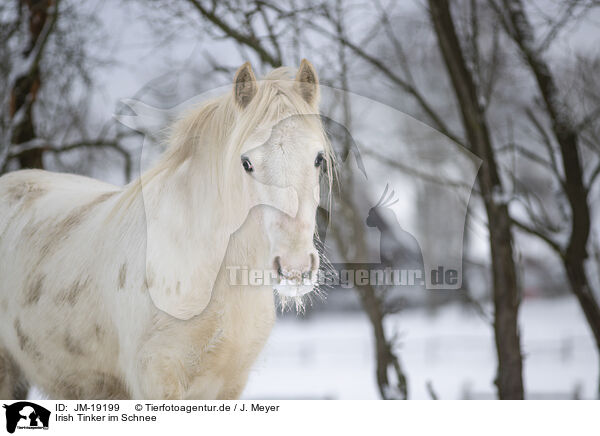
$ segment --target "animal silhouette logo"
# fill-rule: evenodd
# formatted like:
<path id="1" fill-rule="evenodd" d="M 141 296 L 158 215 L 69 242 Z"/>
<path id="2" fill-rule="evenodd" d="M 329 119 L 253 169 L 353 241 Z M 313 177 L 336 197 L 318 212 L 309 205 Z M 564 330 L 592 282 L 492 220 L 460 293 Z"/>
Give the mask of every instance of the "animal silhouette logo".
<path id="1" fill-rule="evenodd" d="M 2 405 L 6 410 L 6 428 L 9 433 L 14 433 L 17 428 L 22 429 L 48 429 L 50 416 L 51 412 L 43 407 L 31 402 L 21 401 L 8 405 Z"/>
<path id="2" fill-rule="evenodd" d="M 398 203 L 399 199 L 395 198 L 395 190 L 389 191 L 389 184 L 387 184 L 378 202 L 369 211 L 366 221 L 367 227 L 377 228 L 380 233 L 380 261 L 382 266 L 389 267 L 400 270 L 406 270 L 419 271 L 424 274 L 424 264 L 421 248 L 416 238 L 411 234 L 402 228 L 391 206 Z M 422 274 L 421 278 L 425 278 Z"/>

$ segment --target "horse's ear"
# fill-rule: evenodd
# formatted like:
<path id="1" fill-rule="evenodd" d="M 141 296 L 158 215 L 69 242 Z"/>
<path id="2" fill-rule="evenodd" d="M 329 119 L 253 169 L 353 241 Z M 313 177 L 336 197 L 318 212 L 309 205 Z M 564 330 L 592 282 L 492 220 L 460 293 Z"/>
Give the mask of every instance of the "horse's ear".
<path id="1" fill-rule="evenodd" d="M 319 80 L 316 71 L 311 63 L 307 60 L 303 59 L 298 70 L 295 80 L 296 80 L 296 86 L 298 91 L 307 103 L 309 103 L 312 107 L 317 108 L 319 104 L 320 93 L 319 92 Z"/>
<path id="2" fill-rule="evenodd" d="M 258 88 L 256 78 L 249 62 L 245 62 L 236 72 L 234 79 L 234 98 L 239 107 L 243 109 L 247 106 L 256 94 Z"/>

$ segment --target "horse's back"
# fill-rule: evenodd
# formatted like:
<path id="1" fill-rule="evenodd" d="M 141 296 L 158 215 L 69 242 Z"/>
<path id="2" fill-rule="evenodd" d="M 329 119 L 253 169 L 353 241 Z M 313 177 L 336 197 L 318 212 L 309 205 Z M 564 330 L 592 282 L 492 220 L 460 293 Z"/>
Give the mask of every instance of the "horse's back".
<path id="1" fill-rule="evenodd" d="M 0 177 L 0 200 L 4 205 L 3 209 L 13 206 L 23 200 L 34 200 L 46 194 L 57 194 L 61 192 L 82 193 L 94 194 L 94 193 L 119 190 L 119 188 L 114 185 L 91 178 L 74 174 L 60 173 L 55 173 L 42 170 L 28 169 L 7 173 Z"/>
<path id="2" fill-rule="evenodd" d="M 27 222 L 35 222 L 43 226 L 44 222 L 51 221 L 77 207 L 105 193 L 115 193 L 120 189 L 113 185 L 83 176 L 61 173 L 54 173 L 41 170 L 22 170 L 5 174 L 0 179 L 0 246 L 6 242 L 7 234 L 12 233 L 14 237 L 23 230 Z M 20 243 L 27 242 L 21 239 Z"/>

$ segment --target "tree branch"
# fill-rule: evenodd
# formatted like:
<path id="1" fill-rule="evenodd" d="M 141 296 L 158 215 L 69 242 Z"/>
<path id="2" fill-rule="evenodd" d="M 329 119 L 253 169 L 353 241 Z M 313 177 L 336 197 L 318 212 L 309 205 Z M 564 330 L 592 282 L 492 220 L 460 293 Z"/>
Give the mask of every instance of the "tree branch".
<path id="1" fill-rule="evenodd" d="M 398 75 L 378 58 L 368 53 L 359 46 L 345 37 L 340 37 L 336 34 L 331 32 L 313 21 L 305 21 L 306 25 L 318 32 L 334 41 L 337 41 L 349 49 L 356 55 L 366 61 L 377 69 L 386 77 L 405 92 L 413 97 L 429 118 L 435 128 L 450 139 L 466 148 L 464 143 L 458 136 L 453 133 L 420 92 L 419 90 Z M 335 26 L 335 20 L 330 19 Z"/>
<path id="2" fill-rule="evenodd" d="M 37 138 L 33 140 L 22 144 L 17 147 L 13 147 L 6 161 L 8 163 L 11 159 L 15 159 L 32 150 L 41 150 L 45 152 L 49 152 L 55 154 L 59 154 L 83 148 L 108 148 L 112 149 L 121 155 L 124 160 L 126 180 L 131 180 L 132 160 L 130 153 L 119 143 L 118 139 L 106 140 L 102 139 L 88 140 L 82 140 L 62 145 L 53 144 L 41 138 Z M 4 173 L 5 168 L 2 169 Z"/>
<path id="3" fill-rule="evenodd" d="M 207 9 L 200 0 L 187 0 L 202 16 L 213 24 L 227 35 L 239 43 L 248 47 L 255 51 L 262 61 L 275 68 L 282 66 L 282 58 L 276 54 L 271 53 L 264 47 L 262 45 L 259 39 L 253 34 L 245 34 L 237 30 L 223 19 L 216 14 L 215 9 Z"/>
<path id="4" fill-rule="evenodd" d="M 555 241 L 550 237 L 537 229 L 528 225 L 513 217 L 511 217 L 512 223 L 518 228 L 528 233 L 537 237 L 548 244 L 552 249 L 562 257 L 564 256 L 564 251 L 562 247 Z"/>

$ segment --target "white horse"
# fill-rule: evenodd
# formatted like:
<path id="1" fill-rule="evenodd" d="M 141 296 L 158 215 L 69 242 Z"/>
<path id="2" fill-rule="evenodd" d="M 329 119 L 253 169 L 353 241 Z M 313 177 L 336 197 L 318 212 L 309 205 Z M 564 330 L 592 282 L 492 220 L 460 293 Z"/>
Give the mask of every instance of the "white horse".
<path id="1" fill-rule="evenodd" d="M 14 172 L 0 177 L 0 397 L 21 398 L 29 385 L 36 385 L 51 397 L 73 399 L 128 398 L 175 399 L 237 399 L 245 386 L 250 368 L 265 343 L 275 319 L 273 286 L 239 286 L 232 284 L 228 266 L 276 270 L 278 283 L 292 284 L 290 295 L 300 295 L 312 289 L 320 258 L 313 244 L 320 168 L 332 155 L 319 118 L 306 115 L 318 113 L 319 93 L 317 74 L 311 64 L 303 59 L 295 78 L 286 67 L 275 70 L 258 83 L 248 62 L 237 71 L 232 93 L 202 105 L 174 124 L 167 149 L 159 162 L 139 179 L 122 188 L 80 176 L 32 170 Z"/>

